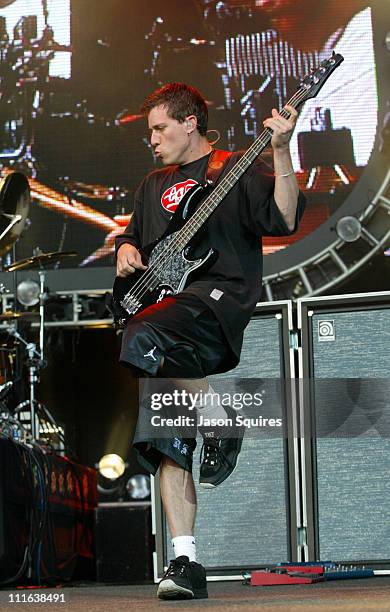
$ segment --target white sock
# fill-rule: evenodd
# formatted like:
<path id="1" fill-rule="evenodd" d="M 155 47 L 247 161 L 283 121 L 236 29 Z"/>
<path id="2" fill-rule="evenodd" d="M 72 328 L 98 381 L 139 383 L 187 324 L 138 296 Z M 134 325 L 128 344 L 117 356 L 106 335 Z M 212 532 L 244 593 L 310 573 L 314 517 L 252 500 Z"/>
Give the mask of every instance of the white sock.
<path id="1" fill-rule="evenodd" d="M 188 556 L 190 562 L 192 561 L 196 562 L 196 549 L 195 540 L 194 536 L 188 535 L 190 536 L 179 536 L 175 537 L 171 540 L 175 555 L 175 559 L 176 558 L 183 555 Z"/>
<path id="2" fill-rule="evenodd" d="M 216 393 L 213 388 L 209 384 L 209 388 L 207 392 L 203 394 L 202 401 L 196 403 L 196 407 L 201 413 L 203 417 L 207 419 L 216 418 L 226 418 L 227 414 L 224 408 L 219 401 L 219 394 Z"/>

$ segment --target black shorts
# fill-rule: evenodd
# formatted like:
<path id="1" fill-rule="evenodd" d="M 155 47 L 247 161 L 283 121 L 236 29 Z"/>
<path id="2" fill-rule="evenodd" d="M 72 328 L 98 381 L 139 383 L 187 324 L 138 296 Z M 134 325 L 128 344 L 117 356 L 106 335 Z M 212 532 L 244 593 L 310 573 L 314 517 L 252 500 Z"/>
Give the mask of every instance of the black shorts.
<path id="1" fill-rule="evenodd" d="M 122 365 L 132 368 L 134 372 L 164 378 L 202 379 L 206 376 L 229 370 L 236 365 L 237 359 L 228 342 L 217 319 L 211 309 L 195 295 L 188 293 L 181 293 L 166 298 L 158 304 L 153 305 L 144 310 L 130 320 L 123 333 L 120 361 Z M 193 452 L 196 446 L 195 434 L 188 438 L 177 436 L 173 430 L 171 439 L 146 439 L 139 430 L 138 422 L 134 437 L 133 444 L 139 455 L 139 460 L 151 473 L 155 474 L 160 464 L 162 455 L 167 455 L 186 470 L 191 471 Z"/>

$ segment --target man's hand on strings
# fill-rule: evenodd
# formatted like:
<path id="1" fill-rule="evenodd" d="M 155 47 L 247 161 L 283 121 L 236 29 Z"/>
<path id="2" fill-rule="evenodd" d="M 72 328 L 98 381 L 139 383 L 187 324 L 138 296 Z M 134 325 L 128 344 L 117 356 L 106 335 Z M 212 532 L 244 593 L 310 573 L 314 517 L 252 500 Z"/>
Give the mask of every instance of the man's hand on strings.
<path id="1" fill-rule="evenodd" d="M 135 272 L 136 269 L 142 270 L 146 270 L 148 268 L 142 262 L 141 254 L 134 246 L 127 243 L 124 243 L 119 249 L 117 253 L 117 276 L 121 277 L 125 277 Z"/>
<path id="2" fill-rule="evenodd" d="M 298 112 L 291 105 L 286 105 L 285 108 L 290 112 L 290 116 L 288 119 L 281 116 L 281 115 L 276 109 L 272 109 L 272 117 L 266 119 L 263 123 L 265 128 L 270 128 L 273 132 L 271 144 L 274 149 L 284 149 L 288 148 L 298 117 Z"/>

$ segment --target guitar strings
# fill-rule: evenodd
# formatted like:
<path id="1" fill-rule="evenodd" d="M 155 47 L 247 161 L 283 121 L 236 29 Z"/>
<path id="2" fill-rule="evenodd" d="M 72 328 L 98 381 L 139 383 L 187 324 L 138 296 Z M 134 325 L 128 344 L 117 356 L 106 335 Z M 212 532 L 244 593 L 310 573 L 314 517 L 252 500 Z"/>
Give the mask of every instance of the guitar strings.
<path id="1" fill-rule="evenodd" d="M 158 284 L 159 280 L 156 275 L 161 271 L 172 253 L 182 250 L 194 235 L 192 226 L 196 226 L 195 233 L 198 231 L 204 222 L 209 216 L 219 202 L 220 195 L 225 196 L 249 167 L 262 151 L 255 152 L 259 145 L 263 145 L 263 148 L 267 145 L 272 137 L 272 130 L 266 128 L 254 142 L 211 194 L 206 199 L 203 203 L 202 207 L 196 211 L 192 216 L 178 232 L 181 236 L 176 236 L 168 246 L 162 251 L 153 264 L 153 268 L 145 272 L 124 297 L 121 302 L 122 305 L 131 305 L 126 302 L 138 301 L 142 296 L 144 291 L 152 290 L 156 287 L 147 283 L 154 277 L 154 283 Z M 307 89 L 302 89 L 297 91 L 285 105 L 297 106 L 307 96 Z M 283 107 L 279 114 L 284 118 L 288 118 L 291 114 Z M 234 182 L 230 184 L 230 178 L 234 178 Z M 238 176 L 236 176 L 237 169 L 239 172 Z M 225 184 L 229 186 L 225 189 Z M 218 200 L 217 204 L 214 199 Z M 249 159 L 254 155 L 253 159 Z"/>

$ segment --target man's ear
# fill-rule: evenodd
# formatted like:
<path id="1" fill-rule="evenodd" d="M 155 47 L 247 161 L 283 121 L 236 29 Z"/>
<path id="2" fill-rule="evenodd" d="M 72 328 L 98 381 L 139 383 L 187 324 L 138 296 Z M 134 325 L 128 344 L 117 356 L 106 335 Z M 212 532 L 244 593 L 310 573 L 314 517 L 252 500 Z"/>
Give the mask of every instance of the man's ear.
<path id="1" fill-rule="evenodd" d="M 197 119 L 195 115 L 188 116 L 185 122 L 186 124 L 186 128 L 188 132 L 189 135 L 191 133 L 196 129 L 197 125 Z"/>

